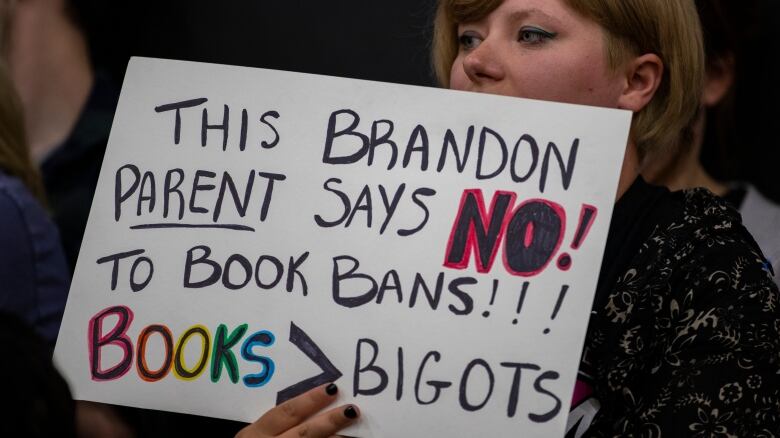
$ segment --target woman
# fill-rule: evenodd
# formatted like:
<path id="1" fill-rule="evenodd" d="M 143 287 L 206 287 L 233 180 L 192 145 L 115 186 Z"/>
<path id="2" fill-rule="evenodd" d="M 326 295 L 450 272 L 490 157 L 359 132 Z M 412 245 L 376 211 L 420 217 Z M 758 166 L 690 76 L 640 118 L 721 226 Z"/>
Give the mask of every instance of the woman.
<path id="1" fill-rule="evenodd" d="M 572 422 L 571 436 L 712 436 L 776 436 L 780 410 L 778 371 L 780 328 L 777 288 L 763 267 L 763 259 L 734 211 L 706 191 L 672 192 L 648 185 L 638 176 L 647 157 L 676 145 L 687 132 L 697 109 L 704 71 L 701 32 L 692 0 L 440 0 L 436 20 L 433 51 L 436 70 L 442 84 L 455 89 L 625 109 L 635 113 L 618 189 L 618 196 L 594 304 L 573 407 L 587 406 L 592 414 Z M 315 436 L 329 436 L 352 421 L 339 408 L 305 420 L 331 401 L 324 388 L 319 388 L 270 411 L 238 435 L 249 437 L 293 436 L 305 427 Z"/>

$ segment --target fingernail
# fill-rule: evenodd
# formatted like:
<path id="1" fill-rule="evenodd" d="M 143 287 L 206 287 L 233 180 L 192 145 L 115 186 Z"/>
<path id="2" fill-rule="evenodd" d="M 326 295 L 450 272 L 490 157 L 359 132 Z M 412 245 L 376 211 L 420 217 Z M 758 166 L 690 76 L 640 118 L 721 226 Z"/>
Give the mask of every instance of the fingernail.
<path id="1" fill-rule="evenodd" d="M 330 383 L 325 389 L 327 394 L 332 396 L 336 394 L 338 392 L 338 388 L 337 387 L 334 383 Z"/>
<path id="2" fill-rule="evenodd" d="M 347 418 L 352 419 L 353 419 L 357 418 L 358 414 L 358 413 L 354 406 L 350 405 L 345 409 L 344 414 Z"/>

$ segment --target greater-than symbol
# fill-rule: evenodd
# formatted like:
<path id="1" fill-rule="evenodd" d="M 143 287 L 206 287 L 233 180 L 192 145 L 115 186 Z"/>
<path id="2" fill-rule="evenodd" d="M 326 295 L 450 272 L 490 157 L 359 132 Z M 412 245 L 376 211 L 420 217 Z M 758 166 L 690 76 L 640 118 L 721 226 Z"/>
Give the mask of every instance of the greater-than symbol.
<path id="1" fill-rule="evenodd" d="M 278 393 L 276 403 L 278 405 L 307 391 L 325 383 L 334 382 L 343 375 L 341 371 L 337 369 L 312 339 L 300 328 L 291 320 L 289 341 L 301 351 L 322 370 L 322 373 L 289 386 Z"/>

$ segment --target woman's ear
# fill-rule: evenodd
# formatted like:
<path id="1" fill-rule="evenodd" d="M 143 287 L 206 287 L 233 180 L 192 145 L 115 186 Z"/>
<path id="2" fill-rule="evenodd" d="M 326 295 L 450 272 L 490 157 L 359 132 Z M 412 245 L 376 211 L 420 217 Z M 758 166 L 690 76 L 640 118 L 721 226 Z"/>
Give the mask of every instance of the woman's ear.
<path id="1" fill-rule="evenodd" d="M 656 54 L 645 54 L 630 61 L 624 70 L 625 74 L 625 86 L 618 100 L 618 108 L 638 112 L 646 106 L 652 99 L 657 90 L 660 85 L 663 75 L 664 69 L 663 61 Z"/>

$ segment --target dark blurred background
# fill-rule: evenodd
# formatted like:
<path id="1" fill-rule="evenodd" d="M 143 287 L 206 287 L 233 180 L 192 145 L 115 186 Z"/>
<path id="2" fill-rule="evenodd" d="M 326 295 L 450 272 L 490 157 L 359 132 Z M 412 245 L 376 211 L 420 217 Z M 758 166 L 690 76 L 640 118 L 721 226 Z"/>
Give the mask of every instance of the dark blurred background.
<path id="1" fill-rule="evenodd" d="M 75 0 L 79 14 L 89 37 L 95 64 L 121 83 L 128 57 L 136 55 L 259 67 L 419 85 L 434 85 L 428 56 L 431 18 L 435 4 L 434 0 L 398 0 L 381 2 L 353 0 L 314 1 L 290 0 L 272 2 L 241 0 L 212 1 L 200 0 Z M 773 0 L 740 0 L 733 17 L 737 25 L 740 50 L 744 55 L 739 67 L 735 113 L 738 135 L 728 147 L 705 147 L 703 162 L 715 178 L 723 180 L 740 180 L 752 182 L 766 195 L 780 202 L 780 185 L 775 179 L 780 172 L 780 140 L 775 132 L 780 123 L 776 119 L 775 108 L 780 100 L 780 71 L 777 60 L 780 49 L 780 2 Z"/>
<path id="2" fill-rule="evenodd" d="M 428 56 L 429 32 L 434 5 L 432 0 L 395 0 L 391 2 L 358 1 L 353 0 L 319 1 L 290 0 L 271 2 L 267 1 L 143 0 L 76 0 L 82 13 L 82 20 L 89 36 L 94 60 L 121 81 L 129 56 L 136 55 L 269 68 L 409 84 L 432 85 Z"/>

